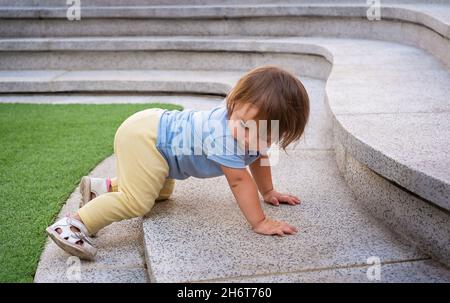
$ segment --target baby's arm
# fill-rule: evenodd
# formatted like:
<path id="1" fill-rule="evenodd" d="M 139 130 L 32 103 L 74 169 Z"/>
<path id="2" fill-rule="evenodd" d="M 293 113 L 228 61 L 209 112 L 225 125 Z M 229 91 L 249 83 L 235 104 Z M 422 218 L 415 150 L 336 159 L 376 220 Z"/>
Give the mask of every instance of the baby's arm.
<path id="1" fill-rule="evenodd" d="M 250 170 L 255 181 L 262 196 L 266 195 L 265 194 L 270 192 L 273 188 L 271 173 L 270 165 L 264 166 L 261 165 L 261 159 L 263 159 L 268 162 L 269 159 L 268 156 L 262 155 L 261 156 L 254 161 L 254 162 L 249 165 L 250 169 Z"/>
<path id="2" fill-rule="evenodd" d="M 246 168 L 232 168 L 221 166 L 225 176 L 242 212 L 254 231 L 258 233 L 270 235 L 275 234 L 282 236 L 285 234 L 293 234 L 297 232 L 296 228 L 284 222 L 276 221 L 266 217 L 261 207 L 258 194 L 258 189 L 256 184 L 252 177 Z"/>
<path id="3" fill-rule="evenodd" d="M 261 155 L 259 158 L 249 165 L 252 175 L 258 187 L 259 191 L 263 197 L 264 201 L 270 203 L 274 205 L 279 205 L 279 203 L 287 203 L 293 205 L 300 204 L 300 199 L 294 195 L 277 192 L 273 187 L 270 165 L 266 165 L 261 165 L 262 158 L 268 164 L 269 164 L 269 157 L 266 155 Z"/>

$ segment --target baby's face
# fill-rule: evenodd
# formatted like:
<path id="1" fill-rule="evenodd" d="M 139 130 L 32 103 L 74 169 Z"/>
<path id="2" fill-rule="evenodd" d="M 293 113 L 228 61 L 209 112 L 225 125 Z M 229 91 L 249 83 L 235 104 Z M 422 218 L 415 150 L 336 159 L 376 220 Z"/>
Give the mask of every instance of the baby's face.
<path id="1" fill-rule="evenodd" d="M 258 107 L 248 103 L 237 105 L 230 117 L 229 121 L 233 136 L 244 150 L 249 151 L 257 151 L 264 153 L 271 144 L 271 140 L 270 136 L 263 134 L 266 132 L 260 132 L 259 125 L 259 121 L 257 117 L 258 111 Z"/>

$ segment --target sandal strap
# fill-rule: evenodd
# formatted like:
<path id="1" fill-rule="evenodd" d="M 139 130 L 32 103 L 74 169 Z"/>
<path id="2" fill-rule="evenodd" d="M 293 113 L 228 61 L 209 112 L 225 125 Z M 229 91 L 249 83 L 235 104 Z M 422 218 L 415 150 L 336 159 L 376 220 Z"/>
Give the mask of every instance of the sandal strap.
<path id="1" fill-rule="evenodd" d="M 74 232 L 74 233 L 78 239 L 83 241 L 86 242 L 92 246 L 93 246 L 93 244 L 90 238 L 84 234 L 80 232 Z"/>
<path id="2" fill-rule="evenodd" d="M 85 225 L 80 221 L 74 218 L 70 217 L 67 216 L 66 219 L 67 224 L 71 225 L 79 229 L 81 233 L 85 234 L 83 235 L 88 235 L 89 233 Z"/>
<path id="3" fill-rule="evenodd" d="M 52 229 L 55 230 L 60 227 L 61 233 L 59 234 L 61 238 L 68 238 L 67 240 L 71 243 L 75 244 L 81 240 L 93 245 L 92 240 L 87 236 L 89 233 L 86 228 L 84 224 L 80 221 L 71 217 L 67 216 L 62 218 L 56 222 L 52 225 Z M 76 232 L 71 229 L 71 225 L 77 228 L 81 231 Z"/>

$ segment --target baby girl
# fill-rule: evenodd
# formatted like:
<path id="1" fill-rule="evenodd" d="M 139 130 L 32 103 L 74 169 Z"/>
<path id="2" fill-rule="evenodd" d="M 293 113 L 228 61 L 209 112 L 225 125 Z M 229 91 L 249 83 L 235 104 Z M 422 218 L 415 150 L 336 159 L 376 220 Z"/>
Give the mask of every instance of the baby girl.
<path id="1" fill-rule="evenodd" d="M 265 202 L 277 205 L 284 202 L 294 206 L 300 203 L 300 199 L 294 195 L 279 192 L 273 187 L 270 166 L 268 148 L 276 143 L 285 151 L 287 146 L 302 136 L 309 117 L 309 98 L 304 86 L 293 74 L 276 66 L 268 65 L 253 69 L 240 78 L 221 104 L 209 110 L 165 110 L 157 108 L 147 109 L 136 113 L 126 119 L 117 130 L 114 139 L 114 150 L 116 157 L 116 178 L 110 179 L 83 177 L 80 184 L 82 199 L 81 207 L 76 214 L 66 216 L 47 228 L 47 232 L 57 245 L 70 254 L 89 260 L 94 259 L 96 252 L 90 237 L 111 223 L 148 214 L 157 201 L 168 199 L 174 190 L 175 180 L 182 180 L 189 177 L 208 178 L 224 175 L 241 210 L 253 231 L 266 235 L 285 235 L 297 233 L 297 229 L 290 224 L 272 219 L 265 215 L 260 204 L 260 194 Z"/>

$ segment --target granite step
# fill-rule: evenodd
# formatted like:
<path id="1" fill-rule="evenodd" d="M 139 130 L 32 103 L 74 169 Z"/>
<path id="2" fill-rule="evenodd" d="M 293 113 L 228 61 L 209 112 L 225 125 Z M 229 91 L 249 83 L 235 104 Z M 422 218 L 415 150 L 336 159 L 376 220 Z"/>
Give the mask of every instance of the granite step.
<path id="1" fill-rule="evenodd" d="M 132 3 L 111 5 L 106 2 L 96 6 L 83 5 L 82 13 L 83 22 L 72 22 L 67 20 L 67 6 L 63 6 L 34 2 L 28 6 L 11 6 L 7 0 L 0 8 L 0 36 L 9 37 L 129 36 L 154 35 L 170 36 L 175 35 L 264 35 L 269 34 L 276 35 L 318 36 L 357 38 L 374 38 L 393 41 L 407 41 L 426 46 L 419 38 L 423 33 L 423 29 L 428 29 L 448 39 L 450 35 L 450 15 L 446 1 L 431 2 L 419 1 L 408 2 L 396 1 L 384 1 L 382 7 L 382 19 L 374 23 L 367 19 L 368 4 L 360 1 L 330 2 L 320 3 L 309 1 L 286 3 L 269 3 L 265 4 L 225 2 L 206 5 L 195 5 L 137 6 Z M 261 17 L 270 19 L 260 23 Z"/>
<path id="2" fill-rule="evenodd" d="M 0 71 L 0 91 L 3 93 L 37 93 L 60 92 L 132 92 L 188 93 L 209 94 L 225 94 L 231 85 L 237 81 L 239 73 L 235 72 L 221 72 L 220 75 L 216 71 L 174 70 L 75 70 L 71 71 L 63 70 L 25 70 L 23 71 Z"/>
<path id="3" fill-rule="evenodd" d="M 143 222 L 146 258 L 151 282 L 224 282 L 229 281 L 250 282 L 259 281 L 274 282 L 278 281 L 293 282 L 371 282 L 366 274 L 372 260 L 381 260 L 381 282 L 431 281 L 450 282 L 450 271 L 434 261 L 387 228 L 356 202 L 355 198 L 337 168 L 332 150 L 295 150 L 289 157 L 281 153 L 279 162 L 272 169 L 275 186 L 281 191 L 285 191 L 298 195 L 303 202 L 300 206 L 281 205 L 277 207 L 263 204 L 263 208 L 268 216 L 289 222 L 300 229 L 297 235 L 278 238 L 259 235 L 251 231 L 237 205 L 224 177 L 201 180 L 192 178 L 177 183 L 172 198 L 164 203 L 157 204 Z"/>

